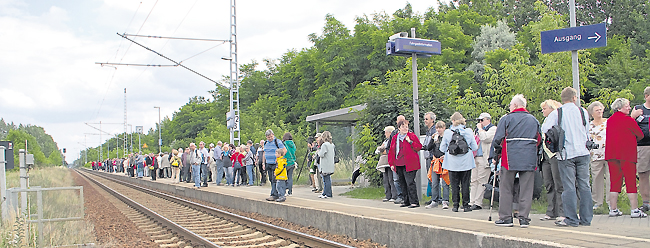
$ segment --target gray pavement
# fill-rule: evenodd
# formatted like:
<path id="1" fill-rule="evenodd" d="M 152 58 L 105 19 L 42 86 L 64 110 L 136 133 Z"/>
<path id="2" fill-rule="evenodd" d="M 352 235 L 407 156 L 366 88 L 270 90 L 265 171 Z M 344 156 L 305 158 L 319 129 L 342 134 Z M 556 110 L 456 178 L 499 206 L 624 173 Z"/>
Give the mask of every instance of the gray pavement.
<path id="1" fill-rule="evenodd" d="M 466 213 L 462 212 L 455 213 L 441 208 L 427 209 L 423 207 L 413 209 L 401 208 L 396 204 L 377 200 L 354 199 L 339 195 L 350 190 L 348 186 L 333 186 L 334 198 L 321 199 L 306 186 L 295 186 L 293 195 L 288 197 L 285 203 L 267 202 L 269 209 L 286 205 L 302 209 L 316 209 L 354 218 L 352 222 L 344 220 L 336 225 L 341 233 L 352 233 L 359 236 L 354 238 L 375 237 L 374 241 L 397 247 L 388 236 L 384 242 L 381 237 L 371 236 L 377 227 L 392 228 L 393 223 L 405 224 L 416 229 L 404 232 L 413 235 L 420 233 L 439 233 L 434 237 L 422 237 L 418 244 L 441 243 L 452 247 L 461 246 L 465 240 L 471 240 L 469 247 L 476 246 L 475 238 L 481 247 L 498 246 L 511 241 L 513 246 L 522 246 L 517 240 L 523 240 L 527 247 L 535 247 L 539 246 L 556 247 L 650 247 L 650 219 L 632 219 L 629 215 L 611 218 L 606 215 L 595 215 L 591 226 L 569 227 L 556 227 L 552 221 L 540 221 L 541 214 L 534 214 L 530 216 L 532 220 L 529 228 L 520 228 L 515 220 L 515 227 L 496 227 L 493 222 L 487 221 L 490 210 L 486 209 Z M 240 198 L 255 201 L 265 202 L 264 199 L 269 196 L 271 186 L 230 187 L 211 185 L 200 190 L 225 195 L 230 199 Z M 175 185 L 184 188 L 192 188 L 193 184 L 181 183 Z M 158 179 L 158 183 L 171 184 L 171 179 Z M 492 219 L 497 220 L 497 212 L 493 209 Z M 335 217 L 327 217 L 329 222 L 335 221 Z M 470 238 L 461 238 L 463 233 L 468 234 Z M 382 222 L 365 225 L 359 223 Z M 428 247 L 438 246 L 432 244 Z"/>

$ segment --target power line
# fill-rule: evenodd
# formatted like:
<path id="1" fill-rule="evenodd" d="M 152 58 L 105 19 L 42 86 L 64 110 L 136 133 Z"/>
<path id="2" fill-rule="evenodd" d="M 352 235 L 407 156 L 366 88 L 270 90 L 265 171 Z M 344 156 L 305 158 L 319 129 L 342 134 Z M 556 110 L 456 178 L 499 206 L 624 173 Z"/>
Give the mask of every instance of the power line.
<path id="1" fill-rule="evenodd" d="M 169 39 L 185 40 L 200 41 L 214 41 L 225 42 L 229 42 L 229 40 L 215 39 L 210 39 L 194 38 L 174 37 L 157 36 L 149 35 L 144 35 L 128 34 L 124 34 L 124 36 L 142 37 L 149 38 Z"/>
<path id="2" fill-rule="evenodd" d="M 116 73 L 116 70 L 115 70 L 109 81 L 109 83 L 107 87 L 101 102 L 98 110 L 95 117 L 99 115 L 107 94 L 111 86 Z M 155 8 L 157 4 L 158 0 L 157 0 L 152 7 L 150 11 L 140 27 L 136 33 L 136 34 L 140 34 L 139 33 Z M 124 54 L 120 60 L 120 62 L 122 62 L 132 44 L 129 44 Z M 139 5 L 138 10 L 140 6 L 141 5 Z"/>
<path id="3" fill-rule="evenodd" d="M 215 48 L 224 44 L 226 43 L 224 42 L 222 43 L 217 45 L 203 51 L 190 57 L 180 61 L 179 63 L 185 62 L 186 61 L 192 58 L 202 54 L 211 50 Z"/>
<path id="4" fill-rule="evenodd" d="M 133 66 L 137 66 L 156 67 L 176 67 L 179 65 L 162 65 L 144 64 L 138 64 L 120 63 L 109 63 L 107 62 L 105 63 L 99 62 L 94 63 L 102 66 L 109 65 L 114 65 Z"/>
<path id="5" fill-rule="evenodd" d="M 138 45 L 162 57 L 172 62 L 177 65 L 186 69 L 210 81 L 215 83 L 218 86 L 220 86 L 227 89 L 229 88 L 214 80 L 210 78 L 181 64 L 165 56 L 160 53 L 153 50 L 141 44 L 140 44 L 133 40 L 121 34 L 117 33 L 117 35 L 121 36 L 121 37 L 130 41 L 137 45 Z"/>

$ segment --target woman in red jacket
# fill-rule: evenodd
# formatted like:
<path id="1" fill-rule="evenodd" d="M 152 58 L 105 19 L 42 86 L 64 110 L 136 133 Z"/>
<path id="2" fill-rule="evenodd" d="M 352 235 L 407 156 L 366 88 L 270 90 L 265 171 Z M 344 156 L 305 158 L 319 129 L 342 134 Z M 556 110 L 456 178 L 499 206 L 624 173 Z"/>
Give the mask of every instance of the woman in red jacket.
<path id="1" fill-rule="evenodd" d="M 617 200 L 622 187 L 623 178 L 625 179 L 626 189 L 630 202 L 630 207 L 633 209 L 631 213 L 631 218 L 642 218 L 648 216 L 637 208 L 638 204 L 636 180 L 637 146 L 637 141 L 644 137 L 644 135 L 634 119 L 629 116 L 631 108 L 629 104 L 629 100 L 622 98 L 618 98 L 612 103 L 611 107 L 614 113 L 607 121 L 606 134 L 606 142 L 605 159 L 608 163 L 611 183 L 609 197 L 610 208 L 609 217 L 621 216 L 622 212 L 617 207 Z"/>
<path id="2" fill-rule="evenodd" d="M 399 134 L 392 137 L 390 149 L 388 153 L 388 161 L 392 170 L 397 172 L 400 186 L 404 195 L 404 203 L 399 207 L 405 207 L 414 208 L 419 207 L 419 202 L 417 194 L 417 187 L 415 181 L 416 174 L 420 167 L 420 161 L 418 153 L 422 146 L 417 135 L 408 130 L 409 121 L 403 120 L 398 123 Z"/>
<path id="3" fill-rule="evenodd" d="M 239 146 L 235 148 L 235 153 L 231 156 L 233 170 L 234 172 L 232 179 L 233 179 L 233 188 L 236 184 L 237 186 L 241 185 L 242 177 L 241 179 L 243 164 L 243 159 L 245 156 L 241 150 Z"/>

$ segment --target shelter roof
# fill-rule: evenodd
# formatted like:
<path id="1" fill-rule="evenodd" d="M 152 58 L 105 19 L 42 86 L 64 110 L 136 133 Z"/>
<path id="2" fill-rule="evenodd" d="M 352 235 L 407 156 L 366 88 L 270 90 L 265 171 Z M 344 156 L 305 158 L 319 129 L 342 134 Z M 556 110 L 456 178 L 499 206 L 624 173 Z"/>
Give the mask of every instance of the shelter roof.
<path id="1" fill-rule="evenodd" d="M 348 107 L 340 109 L 312 115 L 306 117 L 306 122 L 324 122 L 353 123 L 357 121 L 360 117 L 360 112 L 366 108 L 366 104 L 359 105 Z"/>

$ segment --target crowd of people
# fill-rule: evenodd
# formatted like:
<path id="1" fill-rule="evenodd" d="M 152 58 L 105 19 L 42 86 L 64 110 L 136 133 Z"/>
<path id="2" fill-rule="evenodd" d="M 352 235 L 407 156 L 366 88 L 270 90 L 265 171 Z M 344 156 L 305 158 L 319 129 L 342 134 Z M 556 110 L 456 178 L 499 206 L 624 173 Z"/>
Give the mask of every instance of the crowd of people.
<path id="1" fill-rule="evenodd" d="M 594 211 L 607 202 L 610 218 L 624 215 L 618 208 L 617 200 L 624 184 L 630 203 L 632 218 L 645 218 L 650 210 L 650 86 L 644 90 L 645 103 L 632 108 L 628 99 L 618 98 L 610 105 L 613 113 L 608 119 L 603 117 L 605 106 L 597 100 L 586 109 L 577 105 L 577 91 L 567 86 L 560 94 L 562 103 L 549 99 L 540 104 L 544 118 L 542 125 L 527 109 L 527 101 L 523 95 L 514 95 L 509 105 L 510 112 L 499 119 L 498 126 L 493 124 L 490 113 L 479 113 L 475 129 L 468 128 L 465 117 L 457 111 L 451 115 L 448 128 L 444 121 L 437 121 L 434 112 L 424 113 L 426 132 L 423 142 L 409 127 L 409 123 L 403 115 L 397 116 L 396 125 L 384 127 L 384 140 L 375 152 L 380 155 L 376 168 L 382 173 L 385 197 L 382 202 L 394 202 L 402 207 L 415 208 L 420 207 L 415 178 L 420 167 L 420 150 L 426 162 L 428 182 L 427 194 L 432 197 L 426 204 L 427 209 L 440 207 L 457 212 L 468 212 L 484 209 L 483 201 L 486 190 L 492 191 L 489 181 L 498 182 L 499 202 L 497 226 L 514 226 L 514 219 L 518 219 L 520 227 L 528 227 L 531 221 L 529 215 L 532 203 L 536 170 L 541 170 L 548 203 L 546 214 L 540 221 L 554 221 L 557 226 L 590 226 Z M 254 186 L 256 173 L 259 177 L 259 185 L 271 184 L 270 196 L 265 200 L 283 202 L 293 193 L 293 172 L 296 166 L 296 146 L 290 133 L 285 133 L 280 141 L 270 129 L 265 132 L 266 139 L 254 146 L 252 140 L 241 146 L 219 142 L 206 148 L 204 142 L 199 142 L 199 148 L 193 142 L 186 148 L 172 149 L 171 153 L 129 154 L 126 158 L 92 162 L 92 169 L 127 173 L 130 177 L 172 178 L 176 182 L 194 183 L 195 188 L 207 187 L 209 182 L 219 185 L 234 186 Z M 335 170 L 336 157 L 331 132 L 325 131 L 308 140 L 307 162 L 312 190 L 324 199 L 333 197 L 331 177 Z M 638 205 L 637 190 L 641 191 L 642 205 Z"/>
<path id="2" fill-rule="evenodd" d="M 526 109 L 527 101 L 523 95 L 514 95 L 509 106 L 510 112 L 501 117 L 496 127 L 489 113 L 481 113 L 476 120 L 477 124 L 474 130 L 467 128 L 465 117 L 456 111 L 450 118 L 451 127 L 442 121 L 436 122 L 436 114 L 429 112 L 424 114 L 424 123 L 427 129 L 423 143 L 409 129 L 409 122 L 401 115 L 397 117 L 396 127 L 390 126 L 384 128 L 385 141 L 374 152 L 381 154 L 376 168 L 382 173 L 385 196 L 384 202 L 394 202 L 402 207 L 419 208 L 415 175 L 419 167 L 419 151 L 423 150 L 429 182 L 428 193 L 431 197 L 425 208 L 452 208 L 452 212 L 468 212 L 482 209 L 485 191 L 491 192 L 490 179 L 498 182 L 499 191 L 498 198 L 499 204 L 497 226 L 514 226 L 513 219 L 518 219 L 520 227 L 528 227 L 531 221 L 529 215 L 533 199 L 535 171 L 541 170 L 548 203 L 546 215 L 540 221 L 555 221 L 556 226 L 590 226 L 594 211 L 605 203 L 609 204 L 609 217 L 621 216 L 622 212 L 617 207 L 617 200 L 624 182 L 630 202 L 631 218 L 645 218 L 650 208 L 650 135 L 649 128 L 650 108 L 650 86 L 644 90 L 645 103 L 631 108 L 627 99 L 618 98 L 611 105 L 613 114 L 608 120 L 603 117 L 605 106 L 599 102 L 594 102 L 587 109 L 577 106 L 577 91 L 567 86 L 560 94 L 562 103 L 549 99 L 540 104 L 545 118 L 542 124 Z M 637 194 L 637 177 L 643 203 L 639 208 Z"/>
<path id="3" fill-rule="evenodd" d="M 293 193 L 293 173 L 296 166 L 296 147 L 292 135 L 288 132 L 283 135 L 282 140 L 276 138 L 274 132 L 270 129 L 265 132 L 267 140 L 261 140 L 258 147 L 254 146 L 252 141 L 248 141 L 246 145 L 237 146 L 219 141 L 216 145 L 210 144 L 208 149 L 203 141 L 199 142 L 199 147 L 194 143 L 190 143 L 188 148 L 172 149 L 170 153 L 129 154 L 124 158 L 90 162 L 92 169 L 125 174 L 131 177 L 139 178 L 150 177 L 154 181 L 158 178 L 171 178 L 176 183 L 193 183 L 195 188 L 208 187 L 208 181 L 217 186 L 254 186 L 256 174 L 260 177 L 258 185 L 265 185 L 267 181 L 271 184 L 271 190 L 270 197 L 265 200 L 282 202 Z M 316 134 L 316 139 L 309 143 L 309 149 L 314 152 L 309 157 L 309 163 L 315 167 L 311 171 L 311 180 L 315 181 L 312 185 L 325 185 L 314 192 L 320 193 L 319 198 L 332 198 L 331 176 L 334 172 L 334 147 L 330 131 Z M 323 176 L 318 178 L 313 175 Z"/>

